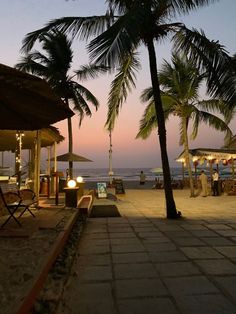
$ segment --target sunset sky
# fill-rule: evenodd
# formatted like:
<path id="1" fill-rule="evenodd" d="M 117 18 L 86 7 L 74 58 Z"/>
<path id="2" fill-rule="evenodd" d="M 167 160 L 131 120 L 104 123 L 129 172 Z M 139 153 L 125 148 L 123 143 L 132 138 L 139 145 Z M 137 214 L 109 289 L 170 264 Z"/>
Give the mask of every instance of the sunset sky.
<path id="1" fill-rule="evenodd" d="M 0 63 L 12 66 L 19 62 L 22 40 L 27 33 L 42 27 L 51 19 L 67 16 L 78 16 L 99 15 L 104 13 L 106 8 L 104 0 L 16 0 L 1 0 L 0 9 L 0 40 L 1 44 Z M 139 125 L 139 121 L 143 113 L 145 106 L 140 103 L 139 97 L 142 90 L 150 85 L 149 68 L 147 54 L 144 47 L 139 51 L 142 62 L 142 69 L 137 76 L 136 88 L 128 98 L 122 109 L 113 134 L 113 168 L 130 167 L 156 167 L 161 166 L 160 150 L 157 135 L 153 134 L 148 140 L 135 140 Z M 104 127 L 107 110 L 106 104 L 112 77 L 105 76 L 83 84 L 90 89 L 99 100 L 100 104 L 99 110 L 93 113 L 92 117 L 83 119 L 81 128 L 78 128 L 78 117 L 73 116 L 74 148 L 74 152 L 93 160 L 92 168 L 103 168 L 108 167 L 109 136 Z M 236 9 L 236 0 L 222 0 L 192 13 L 187 17 L 181 19 L 189 28 L 193 27 L 204 30 L 206 36 L 210 39 L 219 41 L 231 55 L 236 53 L 236 39 L 235 35 L 236 25 L 235 13 Z M 169 161 L 171 166 L 178 166 L 175 160 L 182 150 L 178 143 L 179 142 L 178 119 L 173 117 L 167 124 L 167 136 Z M 196 140 L 190 143 L 191 148 L 201 147 L 218 148 L 223 145 L 223 135 L 202 125 Z M 74 63 L 72 69 L 76 70 L 79 66 L 89 62 L 85 49 L 85 45 L 76 40 L 73 45 L 74 51 Z M 171 44 L 168 41 L 156 47 L 159 66 L 163 59 L 170 59 Z M 67 121 L 62 121 L 56 124 L 62 134 L 67 138 Z M 58 148 L 58 154 L 65 153 L 68 149 L 66 140 Z M 236 132 L 236 119 L 231 124 L 234 135 Z M 91 167 L 90 163 L 79 164 L 81 168 Z"/>

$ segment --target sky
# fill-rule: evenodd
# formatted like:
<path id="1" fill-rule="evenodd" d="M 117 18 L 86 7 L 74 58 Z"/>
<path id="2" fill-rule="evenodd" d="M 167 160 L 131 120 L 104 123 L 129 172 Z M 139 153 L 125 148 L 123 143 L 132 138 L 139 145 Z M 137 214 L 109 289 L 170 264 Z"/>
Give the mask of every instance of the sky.
<path id="1" fill-rule="evenodd" d="M 22 41 L 26 34 L 44 26 L 49 20 L 67 16 L 86 16 L 103 14 L 106 8 L 104 0 L 0 0 L 0 40 L 1 44 L 0 57 L 0 62 L 13 67 L 20 59 L 20 49 L 22 45 Z M 144 47 L 139 51 L 142 64 L 142 68 L 137 75 L 136 89 L 131 93 L 123 105 L 112 135 L 113 152 L 112 159 L 114 168 L 134 167 L 136 168 L 161 167 L 160 149 L 157 135 L 155 131 L 147 140 L 135 139 L 139 126 L 139 122 L 146 106 L 141 103 L 139 98 L 143 89 L 150 86 L 150 79 L 147 53 Z M 110 84 L 113 78 L 107 75 L 94 80 L 82 82 L 97 98 L 100 104 L 98 111 L 93 111 L 92 117 L 85 117 L 80 128 L 78 116 L 73 116 L 73 152 L 93 160 L 93 163 L 80 163 L 79 168 L 108 168 L 109 135 L 104 127 L 107 113 L 107 102 Z M 236 9 L 236 0 L 222 0 L 200 9 L 178 20 L 185 23 L 187 27 L 192 28 L 203 29 L 207 37 L 212 40 L 218 40 L 232 56 L 236 51 L 236 39 L 235 35 L 236 23 L 235 15 Z M 167 135 L 167 143 L 169 162 L 172 167 L 180 166 L 174 159 L 184 150 L 179 145 L 179 122 L 177 118 L 172 118 L 166 123 Z M 224 135 L 205 126 L 201 125 L 196 141 L 190 141 L 190 148 L 204 147 L 213 148 L 220 148 L 223 144 Z M 73 71 L 89 61 L 84 44 L 76 40 L 73 44 L 74 56 Z M 158 66 L 162 63 L 163 58 L 170 60 L 171 48 L 171 43 L 167 41 L 156 47 Z M 59 129 L 62 135 L 67 138 L 67 123 L 65 119 L 55 124 Z M 66 140 L 57 146 L 57 153 L 62 154 L 68 151 L 68 144 Z M 229 124 L 234 134 L 236 133 L 236 118 Z"/>

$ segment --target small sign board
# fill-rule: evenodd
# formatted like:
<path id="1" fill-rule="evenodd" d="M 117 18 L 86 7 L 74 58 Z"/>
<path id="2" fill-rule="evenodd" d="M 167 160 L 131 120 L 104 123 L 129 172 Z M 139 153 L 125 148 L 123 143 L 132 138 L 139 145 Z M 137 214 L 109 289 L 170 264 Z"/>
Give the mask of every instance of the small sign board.
<path id="1" fill-rule="evenodd" d="M 99 182 L 101 183 L 97 183 L 98 198 L 107 198 L 107 187 L 105 182 Z"/>
<path id="2" fill-rule="evenodd" d="M 125 194 L 125 188 L 124 190 L 123 180 L 121 179 L 116 179 L 114 180 L 115 190 L 115 194 Z"/>

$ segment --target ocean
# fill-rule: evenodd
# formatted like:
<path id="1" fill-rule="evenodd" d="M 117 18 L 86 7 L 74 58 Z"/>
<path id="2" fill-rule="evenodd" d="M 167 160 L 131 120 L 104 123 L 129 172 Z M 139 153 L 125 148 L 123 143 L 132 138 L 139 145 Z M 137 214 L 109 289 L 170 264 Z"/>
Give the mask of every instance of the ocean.
<path id="1" fill-rule="evenodd" d="M 154 181 L 156 177 L 162 180 L 164 175 L 159 171 L 158 173 L 151 172 L 151 168 L 114 168 L 113 170 L 114 176 L 113 174 L 112 178 L 121 179 L 125 181 L 139 181 L 139 176 L 141 169 L 145 173 L 147 181 Z M 92 168 L 84 169 L 74 168 L 73 171 L 74 177 L 81 176 L 84 178 L 84 181 L 96 181 L 98 182 L 109 181 L 108 168 Z M 171 177 L 174 180 L 182 180 L 182 167 L 170 167 Z M 230 172 L 224 172 L 225 168 L 219 171 L 221 178 L 225 178 L 230 176 Z M 63 172 L 65 177 L 66 169 L 59 169 L 57 170 Z M 210 175 L 209 169 L 205 169 L 207 175 Z M 185 171 L 185 177 L 188 177 L 187 171 Z M 197 175 L 199 175 L 200 171 L 198 168 Z M 193 170 L 193 176 L 195 175 Z"/>

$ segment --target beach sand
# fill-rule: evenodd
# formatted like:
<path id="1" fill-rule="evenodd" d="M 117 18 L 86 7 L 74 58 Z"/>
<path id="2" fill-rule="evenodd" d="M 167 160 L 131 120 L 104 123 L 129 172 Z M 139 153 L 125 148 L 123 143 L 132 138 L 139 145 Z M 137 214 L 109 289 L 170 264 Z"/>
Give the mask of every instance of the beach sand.
<path id="1" fill-rule="evenodd" d="M 30 233 L 25 229 L 23 220 L 22 231 L 28 232 L 27 237 L 20 237 L 16 238 L 6 237 L 0 237 L 1 259 L 0 257 L 1 271 L 0 279 L 1 281 L 1 305 L 1 313 L 9 313 L 9 308 L 16 308 L 14 302 L 17 302 L 29 287 L 30 283 L 37 274 L 39 268 L 50 249 L 50 245 L 54 241 L 57 231 L 52 229 L 46 230 L 39 229 L 37 224 L 30 229 Z M 181 190 L 173 190 L 175 202 L 178 210 L 182 212 L 183 219 L 179 220 L 186 224 L 196 224 L 196 226 L 204 223 L 204 226 L 210 224 L 228 224 L 227 228 L 231 230 L 230 241 L 236 245 L 236 198 L 233 196 L 222 195 L 218 197 L 211 196 L 190 198 L 188 188 Z M 124 182 L 125 191 L 125 195 L 116 195 L 117 199 L 116 204 L 122 217 L 125 219 L 136 221 L 146 219 L 150 221 L 154 219 L 160 219 L 160 222 L 167 222 L 166 215 L 164 191 L 160 190 L 152 189 L 153 182 L 149 182 L 140 187 L 139 182 Z M 36 222 L 38 215 L 43 220 L 44 213 L 48 224 L 55 219 L 55 214 L 63 216 L 63 209 L 60 209 L 54 213 L 42 208 L 36 216 Z M 95 204 L 114 204 L 114 200 L 104 199 L 95 199 Z M 85 192 L 89 189 L 97 187 L 95 182 L 86 183 L 85 184 Z M 115 194 L 115 189 L 108 189 L 108 193 Z M 25 217 L 24 220 L 30 219 L 32 222 L 35 219 L 31 217 Z M 13 228 L 17 228 L 13 223 L 8 227 Z M 67 210 L 65 215 L 69 215 Z"/>

